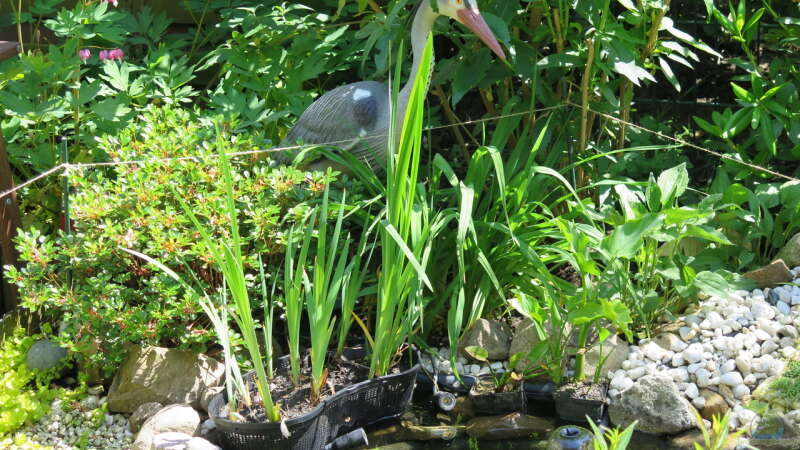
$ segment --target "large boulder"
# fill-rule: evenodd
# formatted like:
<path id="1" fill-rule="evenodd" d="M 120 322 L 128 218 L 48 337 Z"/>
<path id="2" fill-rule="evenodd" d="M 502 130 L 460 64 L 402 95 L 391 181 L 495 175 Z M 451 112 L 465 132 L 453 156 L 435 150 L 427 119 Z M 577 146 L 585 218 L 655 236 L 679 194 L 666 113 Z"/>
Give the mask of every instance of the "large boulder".
<path id="1" fill-rule="evenodd" d="M 210 357 L 195 352 L 155 347 L 145 347 L 132 350 L 115 376 L 108 395 L 109 411 L 131 413 L 142 404 L 156 402 L 164 404 L 185 403 L 199 408 L 202 393 L 210 387 L 217 386 L 221 383 L 224 372 L 224 365 Z"/>
<path id="2" fill-rule="evenodd" d="M 598 367 L 602 363 L 600 374 L 601 379 L 606 379 L 609 373 L 621 369 L 622 363 L 627 359 L 629 352 L 629 344 L 623 339 L 615 335 L 610 337 L 603 342 L 594 344 L 586 353 L 584 357 L 584 374 L 590 379 L 594 377 Z"/>
<path id="3" fill-rule="evenodd" d="M 459 349 L 464 357 L 471 357 L 464 349 L 470 346 L 476 346 L 487 350 L 489 360 L 506 360 L 509 356 L 509 351 L 511 340 L 511 329 L 507 324 L 497 321 L 480 318 L 466 331 L 459 344 Z"/>
<path id="4" fill-rule="evenodd" d="M 163 404 L 156 402 L 148 402 L 150 403 L 145 403 L 136 408 L 136 409 L 129 418 L 129 427 L 132 432 L 137 433 L 145 421 L 154 415 L 163 408 Z"/>
<path id="5" fill-rule="evenodd" d="M 29 369 L 36 370 L 49 370 L 59 365 L 67 356 L 67 349 L 47 339 L 41 339 L 32 344 L 26 354 L 26 364 Z"/>
<path id="6" fill-rule="evenodd" d="M 151 417 L 145 421 L 136 437 L 132 447 L 133 450 L 151 450 L 155 448 L 155 440 L 157 436 L 163 433 L 184 433 L 190 437 L 194 435 L 200 424 L 200 416 L 191 406 L 187 405 L 174 404 L 165 407 L 160 410 Z"/>
<path id="7" fill-rule="evenodd" d="M 525 318 L 515 326 L 508 354 L 510 356 L 519 353 L 528 354 L 540 341 L 535 327 L 531 319 Z M 526 359 L 522 359 L 518 364 L 518 369 L 526 369 L 534 364 Z M 562 338 L 566 343 L 567 336 L 571 334 L 571 326 L 567 324 L 565 330 L 561 330 Z M 549 336 L 552 336 L 552 326 L 548 322 L 545 326 Z M 570 345 L 577 345 L 576 339 L 570 339 Z"/>
<path id="8" fill-rule="evenodd" d="M 792 268 L 800 266 L 800 233 L 797 233 L 792 237 L 778 253 L 776 259 L 782 259 L 788 267 Z"/>
<path id="9" fill-rule="evenodd" d="M 782 259 L 777 259 L 771 263 L 758 269 L 745 273 L 743 276 L 756 282 L 760 288 L 771 288 L 783 283 L 791 282 L 793 277 L 786 263 Z"/>
<path id="10" fill-rule="evenodd" d="M 638 379 L 634 385 L 620 395 L 609 407 L 609 417 L 614 426 L 622 428 L 626 427 L 637 420 L 637 431 L 654 434 L 674 434 L 691 429 L 695 424 L 694 409 L 679 390 L 671 377 L 660 375 L 647 375 Z"/>

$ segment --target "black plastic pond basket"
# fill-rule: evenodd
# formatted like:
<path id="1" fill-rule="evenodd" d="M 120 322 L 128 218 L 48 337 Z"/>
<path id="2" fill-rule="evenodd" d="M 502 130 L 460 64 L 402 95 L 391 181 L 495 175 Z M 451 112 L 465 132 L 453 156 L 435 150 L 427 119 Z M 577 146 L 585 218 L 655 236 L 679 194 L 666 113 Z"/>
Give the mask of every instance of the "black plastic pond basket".
<path id="1" fill-rule="evenodd" d="M 235 422 L 221 417 L 227 401 L 226 393 L 217 394 L 209 404 L 209 414 L 217 426 L 219 445 L 226 450 L 319 450 L 339 436 L 380 421 L 397 417 L 407 409 L 412 397 L 419 366 L 417 365 L 403 372 L 361 382 L 341 389 L 335 394 L 325 399 L 313 410 L 305 415 L 285 421 L 285 425 L 291 435 L 287 438 L 283 437 L 279 423 L 251 423 Z M 277 371 L 286 370 L 288 359 L 278 361 Z M 256 374 L 250 372 L 245 376 L 245 380 L 252 380 Z"/>

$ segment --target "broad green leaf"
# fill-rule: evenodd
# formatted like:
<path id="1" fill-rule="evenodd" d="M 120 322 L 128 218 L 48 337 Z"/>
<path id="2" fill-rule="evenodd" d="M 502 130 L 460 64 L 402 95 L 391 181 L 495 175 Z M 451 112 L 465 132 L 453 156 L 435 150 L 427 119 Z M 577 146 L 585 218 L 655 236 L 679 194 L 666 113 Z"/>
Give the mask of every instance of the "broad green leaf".
<path id="1" fill-rule="evenodd" d="M 725 245 L 732 245 L 729 239 L 721 232 L 708 226 L 696 225 L 690 224 L 687 227 L 686 235 L 690 236 Z"/>
<path id="2" fill-rule="evenodd" d="M 661 191 L 661 205 L 664 206 L 670 205 L 680 197 L 688 187 L 689 177 L 685 162 L 675 167 L 669 169 L 663 172 L 659 175 L 657 183 Z"/>
<path id="3" fill-rule="evenodd" d="M 628 259 L 633 258 L 641 247 L 643 237 L 649 232 L 659 227 L 664 222 L 664 217 L 660 214 L 648 213 L 639 219 L 628 222 L 621 226 L 614 229 L 612 233 L 602 241 L 602 246 L 608 252 L 610 256 L 615 258 L 619 257 Z"/>
<path id="4" fill-rule="evenodd" d="M 728 282 L 720 275 L 716 273 L 708 271 L 700 271 L 694 279 L 694 284 L 703 292 L 709 295 L 714 295 L 722 297 L 727 296 L 731 288 Z"/>

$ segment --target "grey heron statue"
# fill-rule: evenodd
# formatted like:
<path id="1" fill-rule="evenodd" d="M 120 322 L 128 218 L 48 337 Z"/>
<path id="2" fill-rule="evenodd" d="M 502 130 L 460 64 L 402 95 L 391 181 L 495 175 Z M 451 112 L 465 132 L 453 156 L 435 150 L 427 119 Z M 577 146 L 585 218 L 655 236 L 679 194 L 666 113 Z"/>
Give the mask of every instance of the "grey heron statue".
<path id="1" fill-rule="evenodd" d="M 290 147 L 299 144 L 330 144 L 349 152 L 375 169 L 383 166 L 390 147 L 388 140 L 391 110 L 390 89 L 387 84 L 374 81 L 360 81 L 335 88 L 321 96 L 307 108 L 282 142 L 280 147 Z M 502 60 L 506 58 L 503 50 L 480 13 L 476 0 L 421 0 L 412 22 L 411 35 L 413 63 L 409 79 L 399 92 L 397 110 L 397 130 L 401 129 L 403 120 L 415 77 L 418 72 L 426 42 L 436 20 L 442 14 L 463 24 L 474 33 Z M 314 161 L 308 168 L 322 170 L 333 165 L 328 160 Z M 277 160 L 286 163 L 293 153 L 277 152 Z M 438 2 L 435 9 L 430 2 Z"/>

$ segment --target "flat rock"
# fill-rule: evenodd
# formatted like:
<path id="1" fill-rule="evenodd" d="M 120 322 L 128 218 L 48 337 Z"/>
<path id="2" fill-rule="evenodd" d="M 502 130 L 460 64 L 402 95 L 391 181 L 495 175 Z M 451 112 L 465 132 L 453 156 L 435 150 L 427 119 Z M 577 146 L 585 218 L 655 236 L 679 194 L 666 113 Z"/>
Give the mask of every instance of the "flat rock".
<path id="1" fill-rule="evenodd" d="M 647 375 L 638 379 L 634 385 L 619 396 L 609 407 L 609 416 L 611 421 L 615 426 L 623 428 L 637 420 L 637 431 L 654 434 L 676 434 L 690 429 L 695 426 L 694 409 L 679 390 L 672 378 L 662 375 Z"/>
<path id="2" fill-rule="evenodd" d="M 512 335 L 510 327 L 506 324 L 502 322 L 482 318 L 477 320 L 465 333 L 462 337 L 459 344 L 459 350 L 463 356 L 470 358 L 469 354 L 465 352 L 465 348 L 471 346 L 477 346 L 487 350 L 489 360 L 506 360 L 509 356 L 509 352 Z"/>
<path id="3" fill-rule="evenodd" d="M 623 362 L 627 359 L 629 352 L 629 344 L 623 339 L 615 335 L 610 337 L 601 343 L 597 343 L 590 348 L 586 353 L 584 357 L 584 373 L 588 379 L 592 379 L 597 371 L 598 365 L 603 362 L 599 372 L 601 377 L 606 378 L 611 371 L 615 372 L 620 370 Z"/>
<path id="4" fill-rule="evenodd" d="M 67 349 L 47 339 L 41 339 L 32 344 L 26 354 L 26 364 L 29 369 L 34 370 L 48 370 L 54 368 L 66 358 L 67 354 Z"/>
<path id="5" fill-rule="evenodd" d="M 760 288 L 772 288 L 782 283 L 791 282 L 793 277 L 787 264 L 782 259 L 777 259 L 771 263 L 760 268 L 746 273 L 743 276 L 755 281 Z"/>
<path id="6" fill-rule="evenodd" d="M 792 267 L 800 266 L 800 233 L 797 233 L 792 237 L 778 253 L 776 258 L 784 261 L 787 266 Z"/>
<path id="7" fill-rule="evenodd" d="M 129 352 L 122 366 L 115 376 L 108 395 L 109 411 L 131 413 L 142 404 L 152 402 L 167 404 L 181 403 L 200 408 L 201 394 L 210 387 L 217 386 L 221 383 L 224 372 L 223 364 L 205 355 L 187 351 L 157 347 L 138 347 Z"/>
<path id="8" fill-rule="evenodd" d="M 721 395 L 709 389 L 704 389 L 700 391 L 700 395 L 705 399 L 705 405 L 701 411 L 700 410 L 701 415 L 704 419 L 711 420 L 714 415 L 721 417 L 730 409 L 729 405 Z"/>
<path id="9" fill-rule="evenodd" d="M 139 430 L 144 422 L 164 407 L 162 404 L 157 402 L 149 402 L 143 404 L 136 408 L 136 409 L 129 418 L 129 426 L 131 431 L 135 433 Z"/>
<path id="10" fill-rule="evenodd" d="M 221 450 L 221 448 L 200 437 L 194 437 L 185 433 L 173 432 L 169 432 L 156 435 L 153 440 L 152 449 L 161 450 Z"/>
<path id="11" fill-rule="evenodd" d="M 132 447 L 133 450 L 151 450 L 155 448 L 155 440 L 157 436 L 163 433 L 184 433 L 190 437 L 194 435 L 200 424 L 200 416 L 191 406 L 187 405 L 173 404 L 163 408 L 145 421 L 136 437 Z M 174 447 L 159 447 L 172 449 Z"/>
<path id="12" fill-rule="evenodd" d="M 499 440 L 525 438 L 529 438 L 534 435 L 544 437 L 555 428 L 552 420 L 520 413 L 517 412 L 502 416 L 486 416 L 474 418 L 467 422 L 466 427 L 466 431 L 469 437 L 481 440 Z"/>

